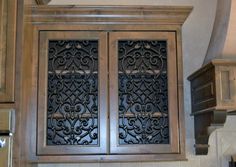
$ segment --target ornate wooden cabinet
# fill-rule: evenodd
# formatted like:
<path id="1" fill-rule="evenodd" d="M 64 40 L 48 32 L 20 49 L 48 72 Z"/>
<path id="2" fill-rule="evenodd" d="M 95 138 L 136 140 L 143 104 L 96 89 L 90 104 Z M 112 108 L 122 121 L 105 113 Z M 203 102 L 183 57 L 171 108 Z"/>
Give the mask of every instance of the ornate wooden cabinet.
<path id="1" fill-rule="evenodd" d="M 182 100 L 182 82 L 181 25 L 191 11 L 191 7 L 112 7 L 108 7 L 37 7 L 32 9 L 32 14 L 28 19 L 32 24 L 32 34 L 28 36 L 33 41 L 32 55 L 26 55 L 26 59 L 32 59 L 32 68 L 33 72 L 31 86 L 27 87 L 33 96 L 25 98 L 26 104 L 30 101 L 37 105 L 27 105 L 27 120 L 31 126 L 27 128 L 26 137 L 32 145 L 26 152 L 30 155 L 28 161 L 35 162 L 67 162 L 90 161 L 127 161 L 170 160 L 185 159 L 184 114 Z"/>

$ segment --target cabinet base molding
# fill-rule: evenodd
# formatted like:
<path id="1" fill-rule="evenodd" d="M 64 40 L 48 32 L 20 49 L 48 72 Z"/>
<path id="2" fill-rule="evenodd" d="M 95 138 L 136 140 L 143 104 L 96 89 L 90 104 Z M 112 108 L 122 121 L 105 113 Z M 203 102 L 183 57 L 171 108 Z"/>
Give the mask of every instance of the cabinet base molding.
<path id="1" fill-rule="evenodd" d="M 52 156 L 40 156 L 34 157 L 36 158 L 30 157 L 33 158 L 27 161 L 32 164 L 45 163 L 88 163 L 86 162 L 93 163 L 99 163 L 99 162 L 103 163 L 110 162 L 114 163 L 119 162 L 148 162 L 153 161 L 151 162 L 170 161 L 185 161 L 187 160 L 185 155 L 175 154 L 143 154 L 137 155 L 132 154 L 126 155 L 118 155 L 112 154 L 114 155 L 88 155 L 72 156 L 68 155 L 56 156 L 50 155 Z"/>

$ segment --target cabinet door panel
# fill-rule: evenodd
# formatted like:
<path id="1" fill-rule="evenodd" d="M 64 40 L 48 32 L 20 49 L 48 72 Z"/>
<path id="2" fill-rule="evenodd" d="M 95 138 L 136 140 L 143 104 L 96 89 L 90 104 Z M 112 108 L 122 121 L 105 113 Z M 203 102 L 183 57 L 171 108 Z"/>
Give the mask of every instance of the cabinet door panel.
<path id="1" fill-rule="evenodd" d="M 38 95 L 38 137 L 37 151 L 38 155 L 53 154 L 98 154 L 107 152 L 107 64 L 107 34 L 102 32 L 86 32 L 52 31 L 42 31 L 40 34 L 39 68 Z"/>
<path id="2" fill-rule="evenodd" d="M 16 19 L 17 5 L 17 1 L 15 0 L 0 0 L 0 102 L 14 102 L 14 93 L 15 71 L 15 53 L 16 47 L 15 49 L 16 43 Z"/>
<path id="3" fill-rule="evenodd" d="M 109 50 L 110 57 L 109 61 L 110 95 L 110 149 L 111 153 L 118 153 L 122 154 L 131 153 L 179 153 L 178 113 L 177 75 L 176 52 L 175 32 L 114 32 L 110 33 Z"/>

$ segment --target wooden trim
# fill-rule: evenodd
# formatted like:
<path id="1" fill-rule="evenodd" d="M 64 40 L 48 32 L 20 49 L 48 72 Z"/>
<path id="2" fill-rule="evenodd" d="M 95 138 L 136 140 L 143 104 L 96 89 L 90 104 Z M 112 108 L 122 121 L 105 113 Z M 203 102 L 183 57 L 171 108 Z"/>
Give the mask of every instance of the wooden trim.
<path id="1" fill-rule="evenodd" d="M 216 65 L 227 65 L 225 66 L 232 65 L 236 65 L 236 59 L 234 58 L 230 59 L 214 59 L 210 62 L 213 64 Z"/>
<path id="2" fill-rule="evenodd" d="M 186 138 L 185 127 L 185 119 L 184 100 L 184 96 L 183 79 L 184 81 L 183 74 L 183 62 L 182 43 L 182 34 L 181 27 L 179 27 L 176 31 L 176 44 L 177 64 L 177 81 L 178 85 L 177 90 L 178 96 L 177 94 L 178 100 L 178 111 L 179 111 L 178 115 L 179 127 L 180 145 L 180 149 L 179 151 L 181 155 L 186 156 L 185 145 Z"/>
<path id="3" fill-rule="evenodd" d="M 17 52 L 14 54 L 16 54 L 15 65 L 15 81 L 17 81 L 14 88 L 15 90 L 15 103 L 11 103 L 15 105 L 11 106 L 16 110 L 15 114 L 15 121 L 17 126 L 15 128 L 15 132 L 13 136 L 13 157 L 14 161 L 13 162 L 13 166 L 18 167 L 23 164 L 23 161 L 21 157 L 21 151 L 23 146 L 22 145 L 21 141 L 25 141 L 20 137 L 24 136 L 24 134 L 22 128 L 21 130 L 23 121 L 21 121 L 21 116 L 23 112 L 25 112 L 24 108 L 23 110 L 20 109 L 22 97 L 22 77 L 23 67 L 22 69 L 23 43 L 24 31 L 23 27 L 24 21 L 23 23 L 24 11 L 24 3 L 21 2 L 23 1 L 17 0 L 17 16 L 16 31 L 16 48 Z"/>
<path id="4" fill-rule="evenodd" d="M 16 22 L 17 4 L 17 0 L 7 1 L 9 0 L 0 0 L 0 7 L 1 5 L 0 12 L 0 44 L 1 42 L 0 49 L 0 102 L 14 102 L 14 98 L 15 70 L 15 63 L 16 31 Z"/>
<path id="5" fill-rule="evenodd" d="M 119 24 L 93 24 L 93 25 L 85 23 L 77 23 L 75 24 L 71 23 L 67 22 L 69 23 L 47 24 L 35 24 L 34 27 L 36 30 L 41 31 L 45 30 L 46 31 L 90 31 L 114 31 L 179 31 L 180 27 L 180 25 L 173 25 L 169 26 L 169 25 L 148 24 L 144 25 L 130 24 L 121 25 L 123 24 L 117 25 Z"/>
<path id="6" fill-rule="evenodd" d="M 185 156 L 186 155 L 178 154 L 151 154 L 133 155 L 135 154 L 122 155 L 118 154 L 120 155 L 89 155 L 75 156 L 71 155 L 61 156 L 39 156 L 32 158 L 34 159 L 29 160 L 29 163 L 71 163 L 96 162 L 94 163 L 103 162 L 137 162 L 164 161 L 185 161 L 187 160 Z"/>
<path id="7" fill-rule="evenodd" d="M 140 25 L 149 23 L 149 24 L 182 25 L 192 10 L 194 8 L 187 6 L 141 6 L 143 7 L 137 6 L 72 6 L 32 6 L 32 15 L 28 15 L 26 18 L 26 22 L 32 22 L 35 24 L 42 24 L 40 23 L 49 24 L 53 24 L 64 23 L 68 22 L 72 24 L 84 23 L 91 24 L 138 24 Z"/>

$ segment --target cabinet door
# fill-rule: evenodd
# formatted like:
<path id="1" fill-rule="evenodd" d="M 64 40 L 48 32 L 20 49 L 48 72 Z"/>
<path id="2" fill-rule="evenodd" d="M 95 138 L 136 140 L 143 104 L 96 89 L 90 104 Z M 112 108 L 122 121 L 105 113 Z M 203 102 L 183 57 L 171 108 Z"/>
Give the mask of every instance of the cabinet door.
<path id="1" fill-rule="evenodd" d="M 37 155 L 54 155 L 92 154 L 107 153 L 107 63 L 107 34 L 103 32 L 51 31 L 40 31 L 39 54 L 39 65 L 38 88 L 38 122 L 37 145 Z"/>
<path id="2" fill-rule="evenodd" d="M 175 32 L 114 32 L 110 34 L 109 43 L 109 52 L 110 56 L 109 60 L 110 100 L 110 152 L 123 154 L 132 153 L 138 154 L 149 153 L 179 153 L 178 112 L 177 73 Z"/>
<path id="3" fill-rule="evenodd" d="M 16 43 L 16 21 L 17 5 L 17 1 L 15 0 L 0 0 L 0 102 L 14 102 L 14 93 L 15 71 L 15 53 L 16 47 L 15 49 Z"/>

